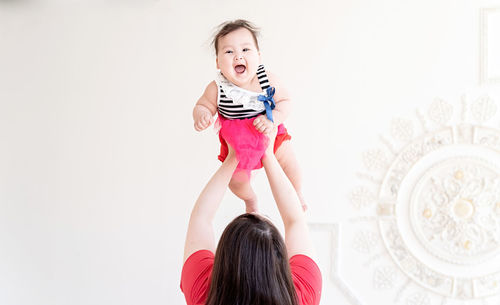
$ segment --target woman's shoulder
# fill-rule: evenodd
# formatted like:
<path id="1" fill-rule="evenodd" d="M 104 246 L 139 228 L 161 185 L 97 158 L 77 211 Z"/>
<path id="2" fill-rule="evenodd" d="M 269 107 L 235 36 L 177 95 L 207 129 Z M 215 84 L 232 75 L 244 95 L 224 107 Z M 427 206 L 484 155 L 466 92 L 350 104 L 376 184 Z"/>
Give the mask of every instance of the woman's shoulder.
<path id="1" fill-rule="evenodd" d="M 291 266 L 302 265 L 300 266 L 307 265 L 312 266 L 318 269 L 319 271 L 319 266 L 318 268 L 317 264 L 314 259 L 307 255 L 303 254 L 297 254 L 290 257 L 289 261 Z"/>
<path id="2" fill-rule="evenodd" d="M 211 275 L 214 259 L 214 255 L 212 251 L 206 250 L 198 250 L 189 256 L 184 263 L 181 274 L 181 282 L 180 287 L 185 296 L 187 304 L 197 304 L 202 302 L 206 296 L 206 291 L 208 291 L 209 280 Z"/>
<path id="3" fill-rule="evenodd" d="M 194 261 L 198 261 L 201 259 L 212 258 L 214 257 L 214 253 L 212 251 L 205 249 L 200 249 L 202 250 L 197 250 L 192 253 L 189 255 L 188 256 L 185 261 L 184 264 L 191 263 Z"/>
<path id="4" fill-rule="evenodd" d="M 290 257 L 290 267 L 296 292 L 301 304 L 306 305 L 318 305 L 321 298 L 322 282 L 322 277 L 320 269 L 314 260 L 306 255 L 298 254 Z"/>

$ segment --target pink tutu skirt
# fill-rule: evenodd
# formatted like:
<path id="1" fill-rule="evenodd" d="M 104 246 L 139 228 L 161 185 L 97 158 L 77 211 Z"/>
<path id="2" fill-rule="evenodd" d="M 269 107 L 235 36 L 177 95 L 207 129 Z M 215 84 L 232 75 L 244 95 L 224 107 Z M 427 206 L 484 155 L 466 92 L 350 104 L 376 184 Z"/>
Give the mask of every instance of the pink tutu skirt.
<path id="1" fill-rule="evenodd" d="M 262 164 L 261 160 L 268 145 L 269 141 L 268 137 L 260 132 L 254 127 L 253 122 L 256 118 L 242 119 L 233 119 L 235 120 L 226 119 L 219 115 L 218 124 L 220 126 L 219 137 L 221 144 L 221 148 L 219 160 L 224 161 L 228 153 L 227 142 L 234 150 L 239 163 L 233 177 L 240 177 L 244 179 L 249 179 L 252 170 L 262 168 Z M 283 124 L 279 125 L 274 147 L 274 153 L 278 149 L 282 142 L 291 138 Z M 245 176 L 240 174 L 245 172 Z"/>

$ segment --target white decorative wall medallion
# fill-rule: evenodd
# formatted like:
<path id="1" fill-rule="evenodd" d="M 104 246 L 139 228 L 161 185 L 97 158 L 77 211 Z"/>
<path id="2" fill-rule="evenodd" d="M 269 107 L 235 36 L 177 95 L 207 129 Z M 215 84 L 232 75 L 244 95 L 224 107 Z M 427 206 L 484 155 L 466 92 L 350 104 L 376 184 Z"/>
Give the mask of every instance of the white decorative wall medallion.
<path id="1" fill-rule="evenodd" d="M 437 304 L 452 303 L 456 300 L 466 301 L 470 304 L 500 304 L 500 129 L 495 124 L 498 108 L 496 102 L 490 96 L 479 96 L 468 106 L 464 97 L 459 108 L 439 98 L 430 105 L 425 116 L 419 109 L 415 120 L 393 119 L 390 130 L 393 141 L 381 136 L 382 147 L 369 150 L 362 157 L 368 171 L 358 176 L 369 183 L 355 188 L 349 197 L 358 215 L 350 221 L 354 225 L 363 223 L 373 228 L 359 230 L 352 238 L 352 250 L 369 258 L 365 265 L 373 274 L 373 290 L 395 290 L 394 303 L 419 304 Z M 387 262 L 392 262 L 398 269 L 391 269 Z M 408 281 L 400 281 L 399 276 L 405 277 Z M 420 134 L 417 128 L 415 122 L 420 125 Z"/>
<path id="2" fill-rule="evenodd" d="M 446 160 L 428 170 L 418 181 L 411 195 L 409 215 L 412 227 L 422 245 L 432 253 L 447 261 L 459 264 L 474 264 L 479 261 L 484 261 L 498 255 L 500 248 L 500 189 L 500 172 L 496 166 L 484 160 L 467 157 L 457 157 Z"/>

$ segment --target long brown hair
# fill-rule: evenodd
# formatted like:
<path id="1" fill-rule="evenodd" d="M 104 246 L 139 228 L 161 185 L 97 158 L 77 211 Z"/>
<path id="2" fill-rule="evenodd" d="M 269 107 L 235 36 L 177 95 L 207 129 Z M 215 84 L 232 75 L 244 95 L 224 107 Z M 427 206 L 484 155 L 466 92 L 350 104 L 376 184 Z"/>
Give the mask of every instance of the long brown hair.
<path id="1" fill-rule="evenodd" d="M 286 248 L 280 233 L 271 222 L 259 215 L 246 213 L 237 217 L 224 230 L 217 247 L 212 274 L 211 283 L 206 305 L 299 305 L 291 275 Z"/>

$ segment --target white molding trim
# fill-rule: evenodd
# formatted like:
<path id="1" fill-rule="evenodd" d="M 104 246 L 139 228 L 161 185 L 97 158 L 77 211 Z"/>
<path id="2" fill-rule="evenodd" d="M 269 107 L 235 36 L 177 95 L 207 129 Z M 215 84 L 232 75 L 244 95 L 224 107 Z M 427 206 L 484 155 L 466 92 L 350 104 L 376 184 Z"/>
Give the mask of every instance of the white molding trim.
<path id="1" fill-rule="evenodd" d="M 488 43 L 488 19 L 490 15 L 494 14 L 500 14 L 500 7 L 493 7 L 491 8 L 480 8 L 480 37 L 479 41 L 480 45 L 479 50 L 480 50 L 479 55 L 479 84 L 482 85 L 500 84 L 500 70 L 497 75 L 491 75 L 489 64 Z"/>
<path id="2" fill-rule="evenodd" d="M 353 290 L 347 284 L 340 275 L 340 223 L 316 223 L 310 222 L 308 224 L 311 231 L 325 231 L 329 232 L 330 246 L 330 269 L 328 275 L 331 280 L 335 285 L 339 289 L 346 299 L 351 305 L 365 305 L 356 295 Z"/>

